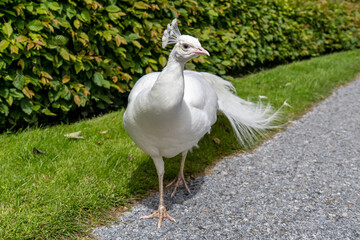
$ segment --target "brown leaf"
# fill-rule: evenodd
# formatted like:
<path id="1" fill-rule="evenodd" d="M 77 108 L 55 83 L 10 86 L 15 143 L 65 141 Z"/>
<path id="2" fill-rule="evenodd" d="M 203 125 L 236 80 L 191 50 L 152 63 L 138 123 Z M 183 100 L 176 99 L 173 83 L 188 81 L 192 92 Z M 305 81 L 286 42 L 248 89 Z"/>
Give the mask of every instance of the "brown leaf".
<path id="1" fill-rule="evenodd" d="M 53 79 L 51 75 L 49 73 L 42 71 L 41 74 L 41 76 L 46 78 L 49 79 Z"/>
<path id="2" fill-rule="evenodd" d="M 73 94 L 74 102 L 76 103 L 79 108 L 82 102 L 82 99 L 76 94 Z"/>
<path id="3" fill-rule="evenodd" d="M 31 42 L 27 45 L 27 50 L 29 50 L 35 46 L 35 44 Z"/>
<path id="4" fill-rule="evenodd" d="M 22 69 L 23 70 L 24 70 L 25 64 L 24 60 L 22 59 L 21 58 L 18 62 L 18 65 L 20 65 Z"/>
<path id="5" fill-rule="evenodd" d="M 13 53 L 18 54 L 18 47 L 17 47 L 14 45 L 10 45 L 10 49 L 11 53 Z"/>
<path id="6" fill-rule="evenodd" d="M 35 96 L 35 93 L 31 90 L 27 88 L 29 87 L 24 87 L 24 89 L 22 91 L 24 94 L 25 95 L 30 99 L 32 99 L 33 96 Z"/>
<path id="7" fill-rule="evenodd" d="M 83 93 L 84 91 L 85 96 L 87 96 L 91 93 L 85 88 L 83 88 Z"/>
<path id="8" fill-rule="evenodd" d="M 44 46 L 46 45 L 42 42 L 38 40 L 37 40 L 33 41 L 33 42 L 38 45 Z"/>
<path id="9" fill-rule="evenodd" d="M 84 139 L 83 135 L 82 137 L 81 135 L 81 131 L 77 131 L 79 132 L 75 132 L 63 135 L 65 136 L 65 137 L 73 139 Z"/>
<path id="10" fill-rule="evenodd" d="M 45 154 L 46 152 L 39 149 L 35 147 L 33 149 L 33 153 L 36 154 Z"/>
<path id="11" fill-rule="evenodd" d="M 112 79 L 115 84 L 118 80 L 118 77 L 116 76 L 112 76 Z"/>
<path id="12" fill-rule="evenodd" d="M 153 72 L 153 71 L 150 66 L 148 66 L 145 71 L 146 74 Z"/>
<path id="13" fill-rule="evenodd" d="M 131 80 L 132 78 L 129 74 L 125 73 L 123 73 L 121 79 L 124 80 Z"/>
<path id="14" fill-rule="evenodd" d="M 64 84 L 70 81 L 70 75 L 64 75 L 62 78 L 62 83 Z"/>
<path id="15" fill-rule="evenodd" d="M 42 77 L 41 80 L 42 84 L 45 85 L 49 82 L 48 81 L 46 78 Z"/>
<path id="16" fill-rule="evenodd" d="M 56 19 L 53 19 L 53 20 L 55 27 L 59 24 L 61 25 L 61 22 Z"/>
<path id="17" fill-rule="evenodd" d="M 19 35 L 16 39 L 16 42 L 23 42 L 28 40 L 28 38 L 27 37 L 23 35 Z"/>
<path id="18" fill-rule="evenodd" d="M 221 140 L 220 142 L 220 139 L 215 137 L 213 140 L 216 144 L 220 144 Z"/>
<path id="19" fill-rule="evenodd" d="M 123 37 L 119 35 L 116 35 L 115 38 L 116 45 L 119 46 L 122 44 L 126 45 L 127 43 L 126 39 Z"/>

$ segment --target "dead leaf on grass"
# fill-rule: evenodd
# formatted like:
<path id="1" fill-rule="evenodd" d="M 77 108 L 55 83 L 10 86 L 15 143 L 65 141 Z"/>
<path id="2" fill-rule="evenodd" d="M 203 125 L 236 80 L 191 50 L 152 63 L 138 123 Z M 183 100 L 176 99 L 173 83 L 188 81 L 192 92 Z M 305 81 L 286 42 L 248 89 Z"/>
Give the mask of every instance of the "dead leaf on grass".
<path id="1" fill-rule="evenodd" d="M 79 132 L 75 132 L 63 135 L 65 136 L 65 137 L 73 139 L 84 139 L 83 135 L 82 137 L 81 135 L 81 131 L 77 131 Z"/>
<path id="2" fill-rule="evenodd" d="M 33 153 L 36 154 L 45 154 L 46 152 L 39 149 L 35 147 L 33 147 Z"/>

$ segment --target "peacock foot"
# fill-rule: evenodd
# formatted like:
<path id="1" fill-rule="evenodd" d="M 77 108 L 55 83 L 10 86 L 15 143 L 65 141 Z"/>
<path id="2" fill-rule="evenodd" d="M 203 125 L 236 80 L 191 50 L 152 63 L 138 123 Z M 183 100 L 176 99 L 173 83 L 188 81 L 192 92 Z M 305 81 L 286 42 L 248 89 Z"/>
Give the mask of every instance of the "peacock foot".
<path id="1" fill-rule="evenodd" d="M 178 187 L 183 184 L 188 193 L 191 194 L 191 192 L 189 188 L 188 187 L 183 174 L 179 174 L 173 181 L 169 183 L 166 187 L 167 188 L 173 185 L 174 185 L 174 189 L 171 195 L 171 197 L 175 197 L 174 196 L 176 192 Z"/>
<path id="2" fill-rule="evenodd" d="M 161 205 L 160 203 L 158 210 L 151 214 L 150 215 L 141 217 L 140 219 L 146 219 L 155 218 L 159 218 L 158 221 L 158 228 L 160 228 L 162 224 L 163 219 L 166 218 L 170 220 L 171 221 L 176 222 L 175 219 L 170 216 L 167 212 L 165 205 Z"/>

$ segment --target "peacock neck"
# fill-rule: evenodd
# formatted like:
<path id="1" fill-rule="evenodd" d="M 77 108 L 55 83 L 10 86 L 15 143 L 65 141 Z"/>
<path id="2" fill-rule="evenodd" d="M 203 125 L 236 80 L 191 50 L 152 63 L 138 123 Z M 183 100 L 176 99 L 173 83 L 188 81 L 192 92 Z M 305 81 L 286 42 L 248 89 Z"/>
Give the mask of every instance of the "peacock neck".
<path id="1" fill-rule="evenodd" d="M 158 110 L 170 111 L 175 108 L 179 107 L 182 103 L 184 95 L 184 74 L 183 76 L 184 68 L 184 63 L 177 61 L 174 55 L 174 52 L 172 52 L 169 57 L 168 62 L 156 81 L 151 90 L 150 94 L 152 102 L 156 105 Z"/>

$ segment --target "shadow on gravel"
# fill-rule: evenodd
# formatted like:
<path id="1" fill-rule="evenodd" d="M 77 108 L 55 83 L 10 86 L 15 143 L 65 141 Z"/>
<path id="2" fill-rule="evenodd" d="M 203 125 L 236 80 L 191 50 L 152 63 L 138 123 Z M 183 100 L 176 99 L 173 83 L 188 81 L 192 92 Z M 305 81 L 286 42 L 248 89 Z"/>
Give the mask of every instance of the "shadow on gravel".
<path id="1" fill-rule="evenodd" d="M 165 204 L 168 208 L 170 210 L 172 209 L 174 205 L 182 205 L 184 201 L 186 201 L 192 198 L 197 195 L 197 194 L 201 188 L 201 187 L 204 182 L 204 177 L 200 177 L 195 179 L 190 182 L 187 182 L 189 188 L 191 192 L 191 194 L 189 194 L 183 186 L 178 187 L 177 191 L 174 197 L 171 198 L 171 194 L 173 190 L 173 188 L 171 187 L 165 191 L 164 196 L 165 194 L 164 200 Z M 154 197 L 149 201 L 144 201 L 143 204 L 144 205 L 148 208 L 153 210 L 157 210 L 159 201 L 159 196 L 157 193 L 155 197 Z"/>
<path id="2" fill-rule="evenodd" d="M 189 187 L 192 193 L 188 194 L 183 186 L 179 187 L 177 192 L 173 199 L 170 197 L 172 188 L 165 191 L 165 204 L 171 209 L 171 204 L 180 204 L 184 201 L 193 197 L 201 187 L 203 181 L 203 177 L 197 177 L 206 174 L 206 169 L 213 164 L 216 159 L 226 156 L 242 149 L 237 142 L 232 130 L 231 126 L 225 116 L 219 116 L 217 122 L 213 126 L 210 134 L 206 134 L 200 142 L 198 147 L 189 152 L 185 164 L 184 174 Z M 155 166 L 151 158 L 149 156 L 147 160 L 136 169 L 131 176 L 127 184 L 130 195 L 137 195 L 138 199 L 145 199 L 148 194 L 151 197 L 156 195 L 155 199 L 157 200 L 154 206 L 147 206 L 153 209 L 157 209 L 158 205 L 158 179 Z M 181 153 L 175 157 L 168 159 L 164 159 L 165 167 L 164 186 L 174 179 L 178 173 L 181 159 Z M 188 180 L 189 175 L 192 180 Z"/>
<path id="3" fill-rule="evenodd" d="M 151 158 L 149 157 L 146 162 L 138 167 L 129 180 L 127 186 L 131 194 L 140 195 L 139 198 L 148 200 L 146 201 L 142 201 L 145 206 L 155 211 L 158 207 L 159 199 L 158 178 L 154 164 Z M 200 189 L 204 181 L 202 177 L 197 177 L 196 179 L 186 180 L 191 193 L 190 195 L 183 186 L 179 186 L 175 195 L 172 199 L 171 194 L 173 190 L 173 186 L 165 190 L 164 195 L 165 195 L 164 200 L 167 207 L 171 209 L 172 205 L 180 204 L 196 195 Z M 180 155 L 176 157 L 171 159 L 165 159 L 165 175 L 164 186 L 166 186 L 171 180 L 175 178 L 179 170 L 180 164 Z M 185 171 L 185 177 L 190 174 Z M 150 197 L 145 197 L 147 195 Z"/>

